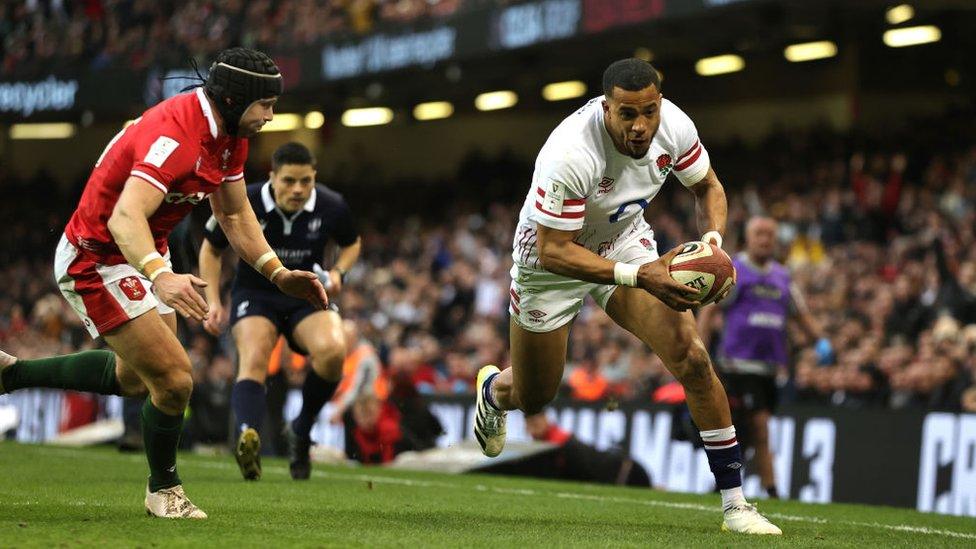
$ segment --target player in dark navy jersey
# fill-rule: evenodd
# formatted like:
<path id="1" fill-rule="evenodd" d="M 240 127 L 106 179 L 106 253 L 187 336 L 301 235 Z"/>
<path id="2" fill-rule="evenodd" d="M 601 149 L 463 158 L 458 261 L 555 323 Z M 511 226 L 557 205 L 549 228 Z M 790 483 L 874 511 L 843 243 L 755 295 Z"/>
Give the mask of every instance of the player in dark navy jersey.
<path id="1" fill-rule="evenodd" d="M 233 283 L 229 310 L 222 305 L 220 291 L 221 255 L 229 244 L 219 225 L 212 218 L 207 225 L 199 262 L 201 277 L 209 283 L 206 292 L 212 314 L 205 323 L 206 330 L 216 335 L 222 331 L 228 315 L 239 356 L 239 372 L 232 396 L 238 436 L 235 456 L 245 479 L 256 480 L 261 476 L 259 429 L 263 423 L 265 411 L 265 383 L 269 358 L 279 336 L 284 334 L 293 350 L 309 355 L 311 365 L 302 389 L 303 401 L 301 412 L 288 428 L 291 476 L 295 479 L 307 479 L 310 474 L 310 431 L 322 407 L 332 396 L 340 380 L 346 350 L 340 317 L 334 305 L 324 311 L 315 309 L 306 301 L 282 295 L 264 278 L 239 265 Z M 357 261 L 360 251 L 360 240 L 351 212 L 341 195 L 315 182 L 315 159 L 306 147 L 298 143 L 287 143 L 274 152 L 269 182 L 248 186 L 248 197 L 266 238 L 287 268 L 317 271 L 329 293 L 334 294 L 341 289 L 345 272 Z M 335 242 L 340 251 L 330 271 L 323 270 L 325 248 L 330 241 Z"/>

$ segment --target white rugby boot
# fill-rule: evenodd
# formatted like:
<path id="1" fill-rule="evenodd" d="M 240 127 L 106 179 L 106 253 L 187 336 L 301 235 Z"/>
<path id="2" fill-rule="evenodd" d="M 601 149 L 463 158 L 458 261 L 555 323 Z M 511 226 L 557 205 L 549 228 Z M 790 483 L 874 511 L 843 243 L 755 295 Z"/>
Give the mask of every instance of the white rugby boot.
<path id="1" fill-rule="evenodd" d="M 181 484 L 154 492 L 150 492 L 147 484 L 145 501 L 146 515 L 164 518 L 178 519 L 182 518 L 199 519 L 206 519 L 208 515 L 187 499 Z"/>
<path id="2" fill-rule="evenodd" d="M 506 438 L 506 411 L 496 409 L 488 403 L 484 396 L 484 385 L 492 374 L 501 373 L 495 365 L 488 365 L 481 368 L 478 373 L 476 383 L 476 411 L 473 421 L 473 431 L 481 447 L 483 454 L 488 457 L 495 457 L 501 453 L 504 447 Z"/>
<path id="3" fill-rule="evenodd" d="M 771 523 L 768 519 L 758 512 L 757 506 L 747 503 L 742 503 L 729 509 L 724 512 L 724 519 L 722 525 L 722 531 L 729 531 L 747 534 L 762 535 L 782 535 L 781 529 L 775 525 Z"/>

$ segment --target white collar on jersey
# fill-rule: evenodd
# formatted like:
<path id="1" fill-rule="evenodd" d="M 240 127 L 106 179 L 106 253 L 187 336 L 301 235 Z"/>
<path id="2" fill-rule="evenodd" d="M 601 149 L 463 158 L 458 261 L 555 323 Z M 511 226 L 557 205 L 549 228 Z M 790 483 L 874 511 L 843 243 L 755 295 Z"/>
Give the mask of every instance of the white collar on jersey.
<path id="1" fill-rule="evenodd" d="M 269 181 L 264 184 L 261 190 L 261 196 L 266 212 L 270 212 L 276 208 L 276 204 L 271 193 L 271 182 Z M 317 194 L 316 190 L 313 187 L 313 191 L 310 196 L 310 197 L 303 207 L 304 211 L 313 212 L 316 204 Z"/>
<path id="2" fill-rule="evenodd" d="M 202 87 L 196 87 L 195 92 L 203 113 L 208 122 L 210 133 L 215 140 L 218 136 L 218 130 L 216 122 L 212 112 L 211 106 Z"/>

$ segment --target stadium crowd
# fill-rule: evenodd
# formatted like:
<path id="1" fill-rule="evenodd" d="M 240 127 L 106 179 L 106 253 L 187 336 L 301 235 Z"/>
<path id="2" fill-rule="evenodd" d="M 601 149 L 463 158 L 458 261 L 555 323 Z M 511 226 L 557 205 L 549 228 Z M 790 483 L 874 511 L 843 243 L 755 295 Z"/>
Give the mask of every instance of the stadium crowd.
<path id="1" fill-rule="evenodd" d="M 834 359 L 825 365 L 799 330 L 791 330 L 793 362 L 778 378 L 782 401 L 836 406 L 976 410 L 976 145 L 962 124 L 969 117 L 951 116 L 928 124 L 960 139 L 894 135 L 885 142 L 815 131 L 775 134 L 757 149 L 737 144 L 711 147 L 712 160 L 729 191 L 729 227 L 726 249 L 739 250 L 746 219 L 764 213 L 778 219 L 782 258 L 832 342 Z M 530 164 L 509 160 L 495 162 L 481 158 L 461 168 L 448 211 L 392 216 L 358 199 L 356 186 L 331 183 L 346 194 L 360 219 L 364 244 L 361 262 L 351 270 L 338 301 L 344 316 L 357 322 L 362 337 L 376 349 L 386 377 L 422 394 L 470 394 L 478 366 L 506 363 L 511 238 Z M 42 173 L 27 181 L 0 173 L 0 215 L 10 221 L 0 239 L 0 348 L 23 357 L 45 356 L 94 345 L 57 290 L 51 276 L 51 255 L 82 184 L 63 190 L 56 200 L 26 191 L 40 186 L 55 189 Z M 615 326 L 593 302 L 587 302 L 571 334 L 563 397 L 580 400 L 671 401 L 676 385 L 654 353 Z M 184 325 L 183 335 L 195 367 L 202 406 L 222 407 L 233 376 L 233 346 L 227 338 L 212 340 L 195 325 Z M 693 195 L 669 183 L 646 211 L 662 251 L 696 237 Z M 510 196 L 483 205 L 462 194 L 465 188 L 488 188 L 509 187 Z"/>
<path id="2" fill-rule="evenodd" d="M 314 44 L 324 37 L 346 36 L 367 32 L 386 23 L 406 23 L 427 18 L 444 17 L 455 12 L 464 4 L 467 9 L 492 2 L 488 0 L 300 0 L 193 0 L 184 2 L 145 0 L 88 0 L 73 2 L 62 0 L 15 0 L 0 5 L 0 76 L 26 78 L 73 66 L 85 66 L 92 70 L 114 67 L 142 69 L 158 64 L 181 67 L 188 57 L 205 58 L 233 43 L 271 52 L 291 51 Z"/>

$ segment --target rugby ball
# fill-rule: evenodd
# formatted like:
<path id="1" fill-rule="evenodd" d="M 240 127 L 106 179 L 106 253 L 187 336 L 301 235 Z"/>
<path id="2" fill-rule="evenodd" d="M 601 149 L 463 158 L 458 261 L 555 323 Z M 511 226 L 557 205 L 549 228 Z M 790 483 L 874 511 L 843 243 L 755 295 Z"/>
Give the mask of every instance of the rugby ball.
<path id="1" fill-rule="evenodd" d="M 682 245 L 680 252 L 673 258 L 669 267 L 670 274 L 673 279 L 698 291 L 694 299 L 704 305 L 714 301 L 728 292 L 736 282 L 736 274 L 730 257 L 721 249 L 712 244 L 699 241 L 692 241 Z"/>

